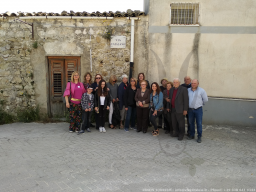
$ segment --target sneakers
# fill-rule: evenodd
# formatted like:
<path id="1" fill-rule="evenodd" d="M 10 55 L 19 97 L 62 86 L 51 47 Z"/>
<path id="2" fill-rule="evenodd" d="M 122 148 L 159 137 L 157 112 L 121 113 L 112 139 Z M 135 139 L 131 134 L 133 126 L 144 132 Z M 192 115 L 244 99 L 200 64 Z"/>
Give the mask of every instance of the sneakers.
<path id="1" fill-rule="evenodd" d="M 77 135 L 79 135 L 85 132 L 83 131 L 85 130 L 80 130 L 82 131 L 79 131 Z"/>
<path id="2" fill-rule="evenodd" d="M 190 140 L 194 139 L 196 137 L 192 136 L 188 136 L 187 139 Z"/>
<path id="3" fill-rule="evenodd" d="M 131 129 L 136 130 L 137 130 L 137 127 L 131 127 Z"/>
<path id="4" fill-rule="evenodd" d="M 125 132 L 129 132 L 129 128 L 125 128 L 125 130 L 124 128 Z"/>
<path id="5" fill-rule="evenodd" d="M 91 132 L 90 128 L 87 128 L 87 132 Z"/>
<path id="6" fill-rule="evenodd" d="M 198 137 L 197 142 L 200 143 L 201 143 L 201 137 Z"/>
<path id="7" fill-rule="evenodd" d="M 103 128 L 101 127 L 99 127 L 99 132 L 103 132 Z"/>
<path id="8" fill-rule="evenodd" d="M 69 129 L 69 132 L 72 133 L 73 131 L 73 129 Z"/>
<path id="9" fill-rule="evenodd" d="M 102 128 L 102 132 L 104 132 L 105 134 L 106 130 L 103 126 Z"/>

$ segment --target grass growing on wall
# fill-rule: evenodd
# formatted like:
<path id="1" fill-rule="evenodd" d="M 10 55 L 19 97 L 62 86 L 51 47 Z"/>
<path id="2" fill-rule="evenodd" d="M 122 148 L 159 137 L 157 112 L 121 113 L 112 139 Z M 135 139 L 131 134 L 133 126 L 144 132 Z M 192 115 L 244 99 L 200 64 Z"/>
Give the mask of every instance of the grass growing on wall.
<path id="1" fill-rule="evenodd" d="M 5 104 L 5 101 L 4 100 L 0 100 L 0 125 L 5 124 L 13 123 L 15 119 L 16 118 L 12 115 L 4 111 L 3 108 Z"/>
<path id="2" fill-rule="evenodd" d="M 17 115 L 17 121 L 22 122 L 26 122 L 24 123 L 38 121 L 40 120 L 40 110 L 39 106 L 35 107 L 26 107 L 28 108 L 18 110 Z"/>

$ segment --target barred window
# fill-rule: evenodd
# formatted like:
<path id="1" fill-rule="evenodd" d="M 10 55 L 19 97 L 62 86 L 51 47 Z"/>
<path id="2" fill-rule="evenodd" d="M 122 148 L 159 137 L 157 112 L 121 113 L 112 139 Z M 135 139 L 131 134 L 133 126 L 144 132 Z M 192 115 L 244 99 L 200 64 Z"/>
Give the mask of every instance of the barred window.
<path id="1" fill-rule="evenodd" d="M 178 25 L 195 25 L 199 24 L 199 4 L 197 3 L 172 3 L 171 6 L 171 23 L 169 24 Z"/>

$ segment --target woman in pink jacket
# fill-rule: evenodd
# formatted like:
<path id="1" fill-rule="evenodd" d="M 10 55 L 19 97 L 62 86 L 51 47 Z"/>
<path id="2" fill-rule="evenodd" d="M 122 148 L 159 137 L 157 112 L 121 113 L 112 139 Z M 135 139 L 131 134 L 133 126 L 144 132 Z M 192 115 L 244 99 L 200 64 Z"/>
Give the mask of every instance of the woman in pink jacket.
<path id="1" fill-rule="evenodd" d="M 74 132 L 74 131 L 78 132 L 80 130 L 81 122 L 81 116 L 82 112 L 81 101 L 82 96 L 86 91 L 83 84 L 80 81 L 79 73 L 76 71 L 74 73 L 73 71 L 71 78 L 71 82 L 69 82 L 67 84 L 66 89 L 63 95 L 65 98 L 66 103 L 66 107 L 69 108 L 70 120 L 69 132 Z M 69 101 L 69 97 L 70 95 L 70 99 Z M 71 86 L 71 90 L 70 89 Z"/>

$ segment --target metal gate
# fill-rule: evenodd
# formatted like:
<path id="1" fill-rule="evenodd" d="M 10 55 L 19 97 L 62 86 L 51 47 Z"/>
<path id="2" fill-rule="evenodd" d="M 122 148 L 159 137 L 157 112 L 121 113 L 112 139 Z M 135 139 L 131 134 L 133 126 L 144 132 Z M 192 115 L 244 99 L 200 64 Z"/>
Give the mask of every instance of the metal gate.
<path id="1" fill-rule="evenodd" d="M 49 98 L 50 106 L 49 104 L 50 109 L 49 111 L 51 117 L 55 116 L 56 117 L 64 117 L 65 115 L 66 110 L 65 103 L 64 105 L 62 98 L 68 81 L 69 82 L 72 74 L 74 71 L 78 71 L 80 76 L 80 57 L 48 57 L 49 71 Z"/>

